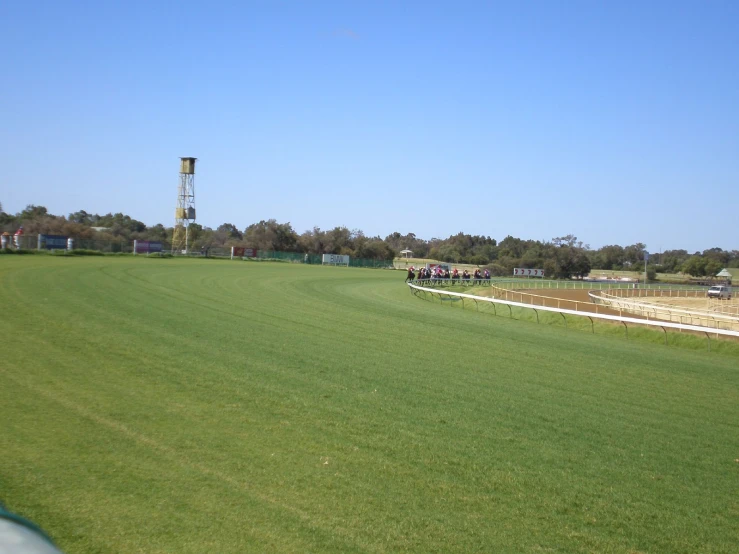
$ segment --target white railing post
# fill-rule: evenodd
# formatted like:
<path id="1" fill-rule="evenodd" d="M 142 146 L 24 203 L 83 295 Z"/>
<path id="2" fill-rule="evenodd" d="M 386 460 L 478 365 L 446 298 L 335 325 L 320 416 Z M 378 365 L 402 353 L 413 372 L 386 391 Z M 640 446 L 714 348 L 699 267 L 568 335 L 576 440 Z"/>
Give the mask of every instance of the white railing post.
<path id="1" fill-rule="evenodd" d="M 557 299 L 558 303 L 558 308 L 549 307 L 545 305 L 537 306 L 538 310 L 553 312 L 562 314 L 577 315 L 587 317 L 595 317 L 599 319 L 629 323 L 639 324 L 647 326 L 656 326 L 664 328 L 669 328 L 702 332 L 706 332 L 707 326 L 696 326 L 692 324 L 694 315 L 690 314 L 691 321 L 690 325 L 668 322 L 661 320 L 660 321 L 646 320 L 606 314 L 580 312 L 577 308 L 577 303 L 575 310 L 563 309 L 559 307 L 561 299 Z M 497 304 L 527 308 L 531 308 L 533 305 L 461 293 L 451 292 L 445 292 L 446 295 L 469 299 Z M 717 336 L 722 335 L 726 336 L 739 337 L 739 331 L 725 329 L 721 329 L 718 320 L 714 319 L 714 325 L 715 329 L 711 329 Z M 438 291 L 425 287 L 421 287 L 410 282 L 408 286 L 416 290 L 433 293 Z"/>

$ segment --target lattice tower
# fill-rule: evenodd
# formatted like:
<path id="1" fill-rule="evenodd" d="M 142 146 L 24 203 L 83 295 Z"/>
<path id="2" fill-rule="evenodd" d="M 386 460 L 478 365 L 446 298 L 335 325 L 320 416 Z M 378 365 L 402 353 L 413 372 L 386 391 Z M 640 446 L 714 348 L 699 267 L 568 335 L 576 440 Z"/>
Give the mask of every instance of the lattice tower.
<path id="1" fill-rule="evenodd" d="M 175 223 L 172 244 L 172 254 L 188 253 L 188 232 L 189 222 L 196 220 L 195 203 L 195 190 L 194 185 L 195 163 L 198 158 L 182 157 L 181 159 L 176 209 L 175 210 Z"/>

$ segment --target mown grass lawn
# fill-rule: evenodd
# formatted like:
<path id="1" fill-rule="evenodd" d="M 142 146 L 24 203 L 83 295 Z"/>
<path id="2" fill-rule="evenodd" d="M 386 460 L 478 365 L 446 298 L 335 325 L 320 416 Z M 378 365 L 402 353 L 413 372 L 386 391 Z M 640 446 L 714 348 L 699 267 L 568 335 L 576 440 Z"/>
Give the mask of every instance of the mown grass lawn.
<path id="1" fill-rule="evenodd" d="M 409 294 L 400 272 L 265 263 L 107 257 L 78 259 L 7 255 L 0 259 L 0 501 L 38 523 L 69 553 L 423 552 L 736 552 L 739 532 L 739 358 L 729 355 L 685 350 L 518 321 L 425 302 Z"/>

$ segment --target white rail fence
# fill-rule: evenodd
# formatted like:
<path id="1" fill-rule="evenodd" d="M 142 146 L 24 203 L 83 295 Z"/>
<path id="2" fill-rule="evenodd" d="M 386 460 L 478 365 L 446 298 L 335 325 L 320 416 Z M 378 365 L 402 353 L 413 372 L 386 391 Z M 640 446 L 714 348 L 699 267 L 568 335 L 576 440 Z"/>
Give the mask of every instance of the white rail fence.
<path id="1" fill-rule="evenodd" d="M 674 296 L 691 296 L 696 293 L 704 295 L 708 289 L 707 285 L 703 287 L 689 284 L 682 285 L 678 284 L 664 285 L 620 282 L 611 282 L 587 281 L 583 280 L 571 281 L 520 279 L 495 278 L 495 284 L 503 286 L 512 290 L 521 289 L 531 289 L 600 290 L 620 290 L 627 291 L 634 296 L 650 296 L 652 291 L 659 291 L 670 292 Z"/>
<path id="2" fill-rule="evenodd" d="M 604 305 L 616 310 L 634 313 L 650 318 L 665 320 L 672 322 L 695 324 L 716 329 L 739 330 L 739 317 L 729 314 L 717 313 L 706 310 L 684 308 L 664 305 L 652 302 L 635 301 L 629 297 L 612 293 L 624 291 L 610 291 L 590 291 L 589 295 L 593 302 Z M 670 296 L 659 294 L 651 297 Z M 668 291 L 658 291 L 663 293 Z"/>
<path id="3" fill-rule="evenodd" d="M 495 297 L 536 305 L 549 306 L 556 305 L 557 309 L 563 306 L 573 307 L 578 312 L 592 312 L 599 313 L 599 305 L 611 311 L 618 311 L 621 317 L 623 312 L 636 314 L 647 319 L 656 319 L 708 327 L 714 329 L 739 330 L 739 318 L 729 313 L 686 308 L 630 299 L 636 297 L 643 299 L 660 297 L 683 298 L 705 298 L 707 288 L 669 288 L 661 286 L 654 286 L 648 289 L 620 288 L 606 288 L 600 291 L 588 290 L 589 300 L 587 302 L 561 297 L 556 297 L 530 292 L 532 288 L 523 288 L 518 283 L 504 282 L 491 283 Z M 578 289 L 584 284 L 562 282 L 563 287 L 533 287 L 534 291 L 543 288 Z M 716 301 L 716 306 L 720 306 L 722 301 Z"/>
<path id="4" fill-rule="evenodd" d="M 496 298 L 484 297 L 452 291 L 434 289 L 417 285 L 412 283 L 408 283 L 410 291 L 414 294 L 420 293 L 438 295 L 440 300 L 442 296 L 461 298 L 464 306 L 464 299 L 472 301 L 476 304 L 480 302 L 496 305 L 503 305 L 509 308 L 509 316 L 512 317 L 512 307 L 519 307 L 533 310 L 539 323 L 539 311 L 561 314 L 566 328 L 567 322 L 566 315 L 589 318 L 594 333 L 594 319 L 616 322 L 623 324 L 628 338 L 628 324 L 661 328 L 665 335 L 665 344 L 667 344 L 667 329 L 673 329 L 681 331 L 687 331 L 705 334 L 708 341 L 708 349 L 711 350 L 710 335 L 739 338 L 739 331 L 708 328 L 704 326 L 664 321 L 658 321 L 591 312 L 587 312 L 545 306 L 541 306 L 520 302 L 510 301 Z"/>
<path id="5" fill-rule="evenodd" d="M 705 299 L 708 304 L 708 309 L 697 309 L 693 307 L 688 307 L 673 305 L 673 308 L 681 308 L 698 313 L 707 313 L 711 314 L 718 313 L 731 316 L 739 316 L 739 303 L 737 303 L 737 291 L 732 291 L 733 300 L 727 300 L 707 297 L 707 288 L 695 289 L 681 289 L 661 288 L 655 289 L 634 290 L 617 288 L 611 289 L 607 289 L 604 294 L 611 296 L 632 298 L 636 297 L 648 299 L 649 298 L 682 298 Z"/>

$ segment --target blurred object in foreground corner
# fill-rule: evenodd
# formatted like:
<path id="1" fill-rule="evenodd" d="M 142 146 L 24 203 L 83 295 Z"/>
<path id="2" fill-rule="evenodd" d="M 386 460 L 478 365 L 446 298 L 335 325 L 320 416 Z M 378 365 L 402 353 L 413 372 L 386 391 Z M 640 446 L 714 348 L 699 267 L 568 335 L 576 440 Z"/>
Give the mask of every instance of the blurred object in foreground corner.
<path id="1" fill-rule="evenodd" d="M 63 554 L 54 545 L 50 538 L 35 524 L 21 517 L 6 510 L 4 506 L 0 503 L 0 554 Z"/>

